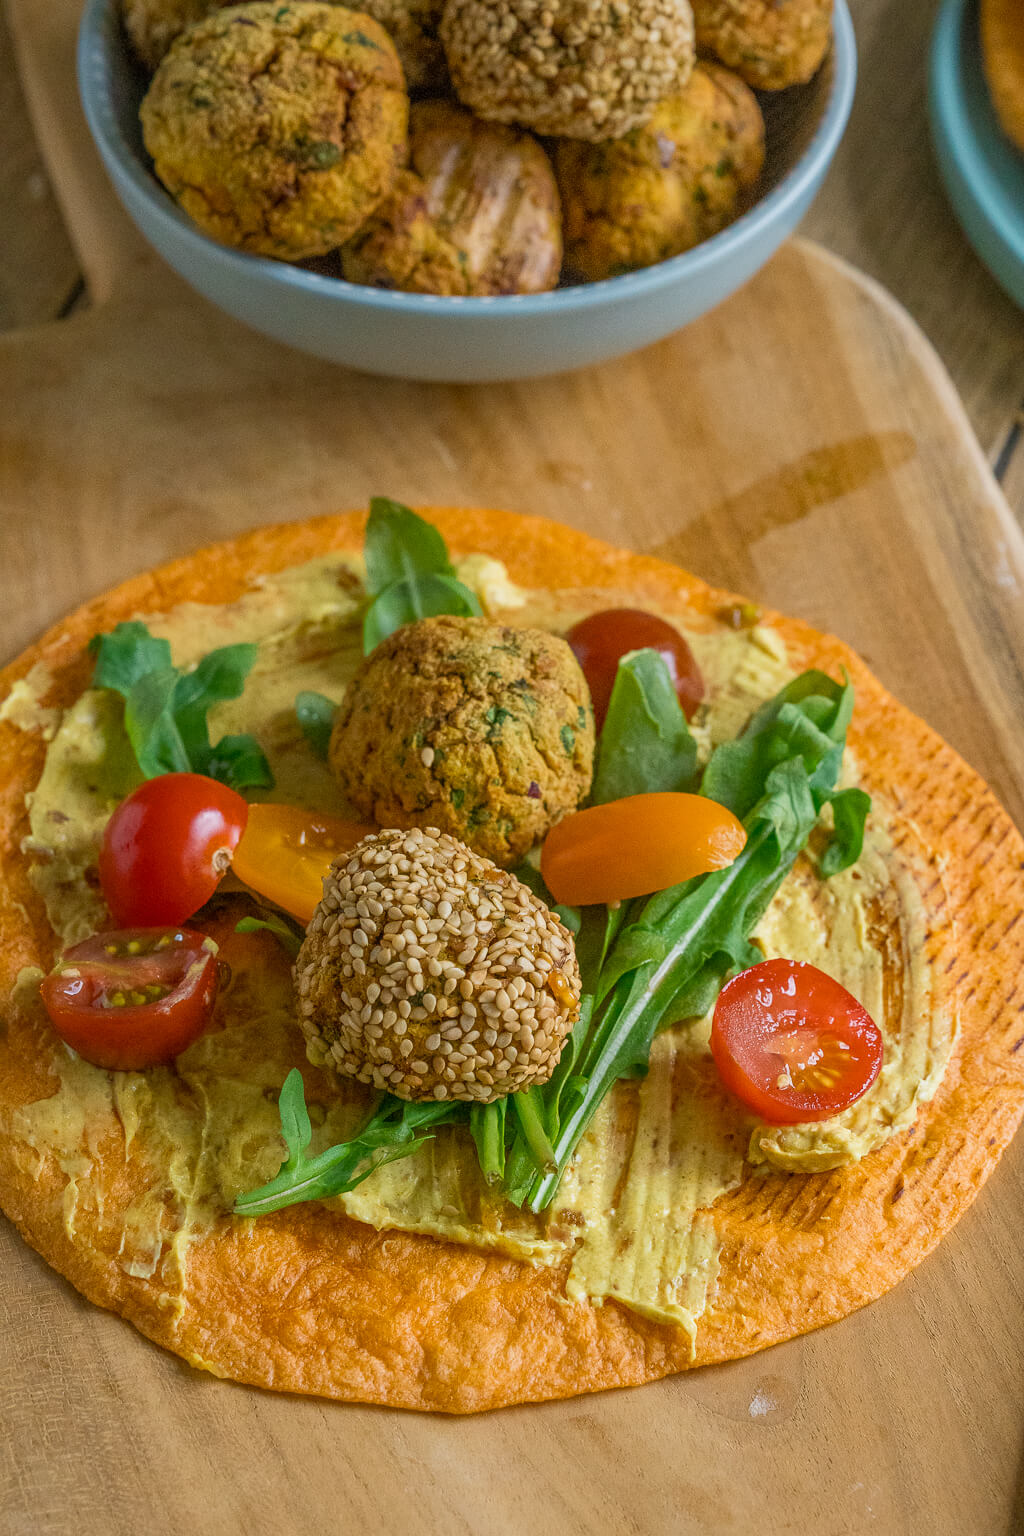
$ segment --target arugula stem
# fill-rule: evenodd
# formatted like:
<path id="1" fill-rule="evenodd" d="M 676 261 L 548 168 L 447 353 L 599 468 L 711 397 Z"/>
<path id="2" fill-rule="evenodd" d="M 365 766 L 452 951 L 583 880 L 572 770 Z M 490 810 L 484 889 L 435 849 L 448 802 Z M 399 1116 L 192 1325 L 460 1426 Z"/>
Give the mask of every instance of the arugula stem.
<path id="1" fill-rule="evenodd" d="M 511 1102 L 516 1113 L 523 1136 L 538 1167 L 553 1172 L 557 1165 L 556 1155 L 537 1106 L 537 1101 L 530 1089 L 514 1093 L 511 1097 Z"/>

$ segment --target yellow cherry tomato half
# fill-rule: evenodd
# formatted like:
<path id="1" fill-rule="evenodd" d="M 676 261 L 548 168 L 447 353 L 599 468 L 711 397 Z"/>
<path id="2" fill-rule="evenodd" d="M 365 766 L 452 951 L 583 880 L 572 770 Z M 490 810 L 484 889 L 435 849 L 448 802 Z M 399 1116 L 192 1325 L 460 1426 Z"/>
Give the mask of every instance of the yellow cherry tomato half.
<path id="1" fill-rule="evenodd" d="M 632 796 L 574 813 L 552 827 L 542 847 L 541 873 L 557 903 L 573 906 L 609 904 L 662 890 L 701 874 L 729 866 L 743 849 L 747 833 L 733 813 L 712 799 L 692 794 L 664 792 Z"/>
<path id="2" fill-rule="evenodd" d="M 259 803 L 250 805 L 246 827 L 231 860 L 233 873 L 244 883 L 307 925 L 322 896 L 322 882 L 334 859 L 374 831 L 372 827 L 286 805 Z"/>

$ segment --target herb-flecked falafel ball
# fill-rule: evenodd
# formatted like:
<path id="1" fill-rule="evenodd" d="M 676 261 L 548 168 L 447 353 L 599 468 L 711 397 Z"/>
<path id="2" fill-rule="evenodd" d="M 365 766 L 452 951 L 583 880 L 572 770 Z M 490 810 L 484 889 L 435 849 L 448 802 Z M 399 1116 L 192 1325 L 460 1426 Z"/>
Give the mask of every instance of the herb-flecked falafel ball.
<path id="1" fill-rule="evenodd" d="M 347 281 L 410 292 L 469 295 L 546 292 L 557 284 L 563 255 L 559 196 L 551 163 L 539 143 L 527 132 L 483 121 L 446 100 L 415 103 L 410 115 L 410 169 L 403 172 L 374 215 L 341 251 L 342 270 Z"/>
<path id="2" fill-rule="evenodd" d="M 756 97 L 738 76 L 712 63 L 698 63 L 683 91 L 661 102 L 650 122 L 620 139 L 596 145 L 563 139 L 555 150 L 555 164 L 563 203 L 566 274 L 575 280 L 596 281 L 660 262 L 690 249 L 724 228 L 740 212 L 745 195 L 758 179 L 764 162 L 765 126 Z"/>
<path id="3" fill-rule="evenodd" d="M 658 101 L 684 84 L 694 61 L 693 17 L 689 0 L 551 0 L 543 5 L 534 0 L 446 0 L 440 32 L 458 96 L 482 118 L 523 125 L 543 134 L 597 140 L 620 136 L 649 119 Z"/>
<path id="4" fill-rule="evenodd" d="M 822 63 L 831 41 L 833 0 L 692 0 L 698 47 L 736 71 L 751 86 L 760 90 L 777 90 L 810 80 Z"/>
<path id="5" fill-rule="evenodd" d="M 364 840 L 333 865 L 295 965 L 300 1018 L 311 1060 L 408 1100 L 451 1099 L 486 1103 L 550 1077 L 578 1011 L 581 985 L 572 939 L 553 913 L 516 879 L 445 834 L 431 829 L 381 832 Z"/>
<path id="6" fill-rule="evenodd" d="M 359 0 L 358 11 L 371 17 L 383 27 L 395 45 L 409 89 L 413 91 L 440 91 L 448 85 L 448 74 L 444 53 L 438 34 L 443 0 Z M 122 0 L 122 15 L 126 31 L 139 58 L 151 71 L 155 69 L 174 41 L 187 27 L 237 0 Z"/>
<path id="7" fill-rule="evenodd" d="M 405 152 L 408 101 L 394 44 L 371 18 L 347 8 L 301 0 L 280 4 L 260 0 L 215 12 L 180 36 L 161 63 L 140 109 L 145 143 L 159 178 L 200 228 L 226 245 L 282 259 L 300 259 L 325 254 L 347 239 L 369 216 L 392 185 Z"/>
<path id="8" fill-rule="evenodd" d="M 541 630 L 511 628 L 486 619 L 442 616 L 407 625 L 387 637 L 361 664 L 338 709 L 330 745 L 329 761 L 348 799 L 362 816 L 386 827 L 440 827 L 501 866 L 514 866 L 563 814 L 576 809 L 589 791 L 593 771 L 594 729 L 589 690 L 579 665 L 565 640 Z"/>

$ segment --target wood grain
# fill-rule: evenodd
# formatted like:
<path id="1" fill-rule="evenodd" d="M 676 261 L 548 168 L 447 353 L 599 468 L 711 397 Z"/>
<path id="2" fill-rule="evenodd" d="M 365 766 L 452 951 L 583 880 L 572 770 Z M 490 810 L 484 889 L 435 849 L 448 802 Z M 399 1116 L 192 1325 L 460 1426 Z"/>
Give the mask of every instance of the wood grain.
<path id="1" fill-rule="evenodd" d="M 55 318 L 63 311 L 79 282 L 79 269 L 32 130 L 14 63 L 13 43 L 3 13 L 0 9 L 0 207 L 3 211 L 3 232 L 0 241 L 0 331 Z"/>
<path id="2" fill-rule="evenodd" d="M 793 243 L 743 294 L 684 334 L 624 362 L 529 386 L 462 389 L 373 381 L 319 365 L 251 335 L 202 304 L 143 251 L 117 211 L 79 129 L 69 71 L 74 0 L 39 7 L 22 0 L 11 9 L 46 150 L 102 306 L 60 327 L 0 339 L 0 470 L 5 574 L 0 653 L 11 654 L 74 603 L 140 567 L 254 523 L 359 505 L 374 490 L 418 501 L 496 504 L 542 513 L 683 563 L 842 635 L 991 781 L 1018 821 L 1024 820 L 1024 540 L 992 482 L 952 387 L 920 334 L 886 295 L 813 248 Z M 197 1375 L 86 1304 L 0 1225 L 0 1525 L 15 1533 L 336 1532 L 638 1532 L 963 1533 L 980 1536 L 1020 1529 L 1024 1510 L 1015 1482 L 1024 1424 L 1024 1260 L 1019 1241 L 1024 1149 L 1016 1145 L 967 1217 L 928 1262 L 892 1295 L 841 1325 L 751 1359 L 631 1392 L 454 1423 L 266 1396 Z"/>

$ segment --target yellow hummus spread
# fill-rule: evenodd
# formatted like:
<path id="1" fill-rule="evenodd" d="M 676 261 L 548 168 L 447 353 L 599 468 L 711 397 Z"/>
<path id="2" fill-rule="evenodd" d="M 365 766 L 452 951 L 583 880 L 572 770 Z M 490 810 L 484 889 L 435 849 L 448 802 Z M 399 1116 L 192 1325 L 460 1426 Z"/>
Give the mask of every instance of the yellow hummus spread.
<path id="1" fill-rule="evenodd" d="M 806 1173 L 833 1168 L 863 1156 L 906 1125 L 937 1088 L 954 1042 L 955 1022 L 933 1007 L 920 889 L 925 877 L 905 839 L 897 849 L 885 807 L 876 805 L 859 865 L 825 882 L 804 854 L 780 890 L 755 936 L 765 953 L 809 961 L 836 977 L 872 1014 L 885 1035 L 885 1067 L 871 1090 L 845 1114 L 811 1126 L 761 1126 L 720 1084 L 708 1050 L 710 1019 L 680 1023 L 657 1037 L 645 1080 L 619 1083 L 602 1106 L 551 1207 L 541 1217 L 517 1210 L 487 1189 L 463 1128 L 444 1127 L 412 1156 L 385 1166 L 337 1202 L 349 1215 L 375 1227 L 414 1231 L 564 1268 L 570 1301 L 615 1299 L 649 1317 L 683 1326 L 692 1336 L 714 1288 L 718 1262 L 714 1201 L 741 1181 L 747 1163 Z M 64 1220 L 70 1235 L 89 1186 L 91 1106 L 113 1107 L 124 1128 L 125 1156 L 140 1156 L 154 1171 L 152 1186 L 125 1220 L 119 1260 L 131 1274 L 160 1275 L 169 1308 L 179 1307 L 188 1282 L 187 1244 L 230 1210 L 236 1196 L 274 1176 L 283 1155 L 276 1101 L 285 1073 L 303 1059 L 287 960 L 267 938 L 253 939 L 253 968 L 239 967 L 218 1005 L 218 1024 L 167 1068 L 109 1075 L 64 1051 L 57 1094 L 16 1112 L 4 1129 L 37 1155 L 55 1153 L 68 1179 Z M 222 607 L 185 604 L 164 615 L 144 616 L 153 634 L 168 638 L 176 665 L 186 665 L 218 646 L 251 639 L 260 651 L 241 697 L 212 711 L 211 731 L 255 733 L 276 775 L 272 798 L 345 815 L 336 780 L 304 739 L 293 712 L 296 692 L 310 689 L 339 701 L 360 656 L 361 562 L 333 555 L 258 581 L 238 602 Z M 107 817 L 139 779 L 114 693 L 89 691 L 57 722 L 32 705 L 46 679 L 29 679 L 3 707 L 7 718 L 52 736 L 42 777 L 31 801 L 27 851 L 54 930 L 68 944 L 109 925 L 102 901 L 90 880 Z M 738 733 L 754 709 L 792 676 L 781 639 L 769 629 L 688 626 L 686 613 L 667 615 L 687 634 L 709 688 L 694 726 L 702 752 Z M 564 630 L 584 613 L 615 604 L 609 593 L 532 593 L 513 587 L 499 563 L 474 555 L 458 567 L 488 610 L 517 624 Z M 366 1089 L 306 1068 L 315 1152 L 353 1134 L 372 1099 Z"/>

